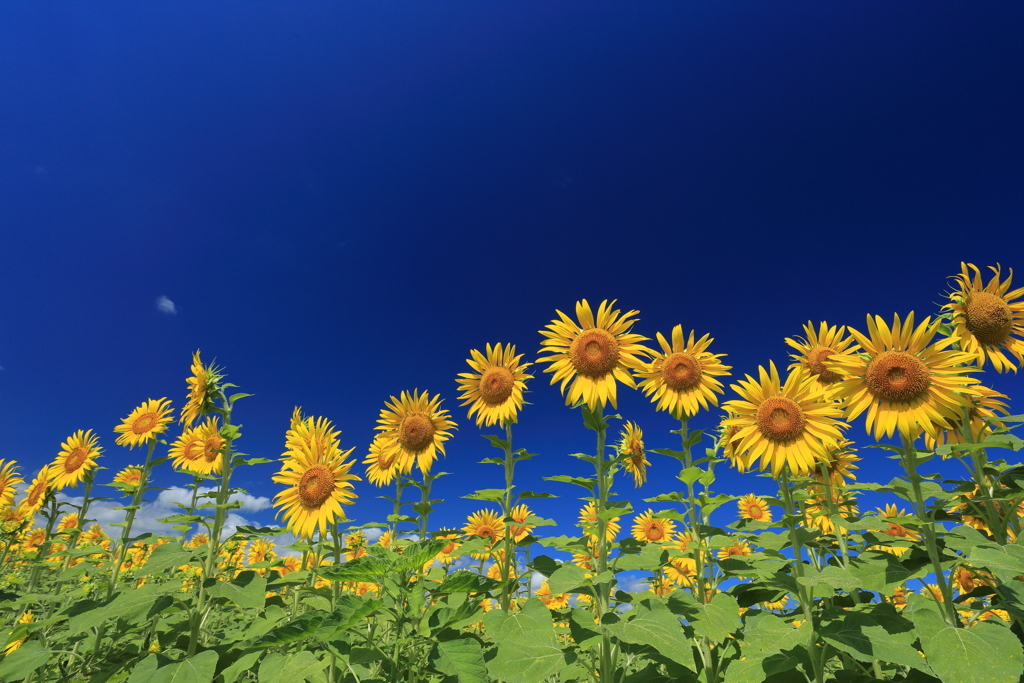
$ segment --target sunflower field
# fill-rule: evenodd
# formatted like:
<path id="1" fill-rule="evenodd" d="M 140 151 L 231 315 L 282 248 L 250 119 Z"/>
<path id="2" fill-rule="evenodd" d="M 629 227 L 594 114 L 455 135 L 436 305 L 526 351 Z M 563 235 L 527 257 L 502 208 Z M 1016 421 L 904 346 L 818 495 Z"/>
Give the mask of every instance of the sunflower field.
<path id="1" fill-rule="evenodd" d="M 168 399 L 145 400 L 114 427 L 116 445 L 138 450 L 139 462 L 98 483 L 101 435 L 92 429 L 75 431 L 28 484 L 14 461 L 0 460 L 0 607 L 4 620 L 0 681 L 418 683 L 568 683 L 865 681 L 1016 683 L 1024 672 L 1024 466 L 997 458 L 1024 445 L 1012 431 L 1024 418 L 1010 413 L 1007 396 L 983 385 L 983 372 L 1016 372 L 1024 363 L 1024 288 L 1011 289 L 1012 276 L 963 264 L 944 305 L 930 317 L 869 315 L 864 328 L 808 322 L 802 335 L 787 339 L 793 363 L 783 370 L 771 363 L 734 380 L 710 336 L 677 327 L 648 339 L 637 331 L 638 313 L 581 301 L 543 327 L 539 357 L 528 363 L 513 345 L 497 343 L 472 352 L 465 372 L 456 373 L 460 404 L 496 450 L 484 463 L 502 468 L 505 487 L 465 492 L 481 505 L 460 528 L 434 528 L 429 519 L 443 501 L 431 498 L 437 463 L 457 425 L 439 395 L 413 390 L 384 403 L 368 450 L 345 449 L 331 420 L 294 409 L 278 461 L 240 454 L 235 403 L 247 396 L 195 352 L 181 410 Z M 553 496 L 515 486 L 515 465 L 534 456 L 513 441 L 527 384 L 549 375 L 594 437 L 594 451 L 567 455 L 585 463 L 592 476 L 553 475 L 546 480 L 585 491 L 574 536 L 541 533 L 556 522 L 534 514 L 530 501 Z M 279 527 L 227 527 L 237 468 L 273 462 Z M 619 389 L 637 389 L 677 422 L 675 449 L 646 449 L 638 422 L 615 413 Z M 133 534 L 136 514 L 171 471 L 190 480 L 191 501 L 167 519 L 175 535 Z M 779 486 L 776 498 L 715 490 L 716 471 L 767 472 Z M 394 513 L 372 525 L 348 522 L 358 483 L 385 489 Z M 676 492 L 640 498 L 652 458 L 678 465 Z M 903 474 L 886 483 L 864 482 L 864 450 L 899 461 Z M 102 485 L 122 502 L 123 521 L 106 529 L 89 517 Z M 720 429 L 706 432 L 689 427 L 696 414 L 720 409 Z M 963 465 L 963 480 L 941 479 L 935 466 L 954 459 Z M 870 511 L 858 503 L 865 494 L 890 501 Z M 68 503 L 68 489 L 81 489 L 80 505 Z M 853 440 L 863 419 L 865 443 Z M 622 582 L 623 571 L 643 580 Z"/>

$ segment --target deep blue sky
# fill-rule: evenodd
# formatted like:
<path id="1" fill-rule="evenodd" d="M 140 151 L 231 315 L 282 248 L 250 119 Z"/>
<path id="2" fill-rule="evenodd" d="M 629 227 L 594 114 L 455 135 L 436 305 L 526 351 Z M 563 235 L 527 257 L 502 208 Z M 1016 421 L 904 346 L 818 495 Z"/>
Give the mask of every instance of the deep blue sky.
<path id="1" fill-rule="evenodd" d="M 227 367 L 231 380 L 256 396 L 239 404 L 243 451 L 277 457 L 293 405 L 336 420 L 346 444 L 365 454 L 382 401 L 406 388 L 441 392 L 459 425 L 437 491 L 446 501 L 434 521 L 458 525 L 479 504 L 457 496 L 501 483 L 500 468 L 476 464 L 490 449 L 456 402 L 455 380 L 470 349 L 501 340 L 536 358 L 542 326 L 581 297 L 641 310 L 637 331 L 651 337 L 677 323 L 717 338 L 712 348 L 740 373 L 788 360 L 784 340 L 809 319 L 863 326 L 865 313 L 933 312 L 961 260 L 1023 268 L 1024 209 L 1024 4 L 1000 2 L 341 2 L 57 2 L 34 0 L 0 5 L 0 457 L 19 460 L 28 475 L 55 456 L 61 441 L 77 429 L 95 428 L 106 448 L 107 476 L 142 456 L 114 445 L 113 426 L 143 399 L 170 396 L 180 408 L 192 350 Z M 533 381 L 516 444 L 540 454 L 516 477 L 523 489 L 548 489 L 564 498 L 535 505 L 541 514 L 574 519 L 577 489 L 539 481 L 542 475 L 586 471 L 565 453 L 593 448 L 591 437 L 544 374 Z M 640 396 L 623 391 L 622 412 L 646 429 L 648 447 L 673 446 L 672 423 Z M 257 495 L 273 496 L 272 465 L 240 472 L 238 482 Z M 731 475 L 718 487 L 728 493 L 771 492 L 770 480 Z M 365 482 L 353 516 L 369 522 L 387 513 Z M 888 479 L 894 472 L 878 451 L 867 451 L 862 479 Z M 1020 397 L 1024 380 L 986 373 L 985 383 Z M 641 496 L 667 489 L 671 463 L 654 455 L 656 481 Z M 161 295 L 175 302 L 175 315 L 156 309 Z M 161 485 L 186 483 L 166 470 Z M 861 421 L 850 432 L 867 444 Z"/>

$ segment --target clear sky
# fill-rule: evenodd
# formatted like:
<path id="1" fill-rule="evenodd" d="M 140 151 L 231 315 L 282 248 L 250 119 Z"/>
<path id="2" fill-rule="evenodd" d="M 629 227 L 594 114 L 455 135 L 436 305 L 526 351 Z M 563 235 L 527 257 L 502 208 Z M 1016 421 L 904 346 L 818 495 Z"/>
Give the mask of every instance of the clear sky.
<path id="1" fill-rule="evenodd" d="M 458 424 L 435 492 L 446 500 L 431 523 L 461 526 L 478 504 L 458 496 L 503 483 L 500 469 L 477 461 L 494 454 L 458 403 L 455 380 L 472 348 L 505 341 L 535 360 L 544 324 L 582 299 L 618 298 L 621 308 L 641 311 L 636 331 L 649 337 L 678 325 L 714 336 L 713 348 L 740 374 L 789 360 L 784 340 L 809 320 L 864 327 L 865 314 L 933 314 L 961 261 L 1024 267 L 1024 4 L 999 2 L 613 2 L 171 2 L 154 3 L 34 1 L 0 4 L 0 458 L 15 459 L 30 476 L 78 429 L 95 429 L 106 450 L 100 482 L 144 455 L 114 445 L 113 427 L 144 399 L 168 396 L 181 408 L 192 351 L 227 368 L 229 379 L 254 396 L 237 404 L 242 451 L 277 458 L 293 406 L 333 419 L 362 458 L 385 398 L 415 388 L 441 393 Z M 573 523 L 579 490 L 540 477 L 586 470 L 566 453 L 593 449 L 592 435 L 539 371 L 516 431 L 517 445 L 539 454 L 518 472 L 518 485 L 562 496 L 534 506 L 540 514 Z M 673 422 L 635 392 L 622 390 L 621 413 L 644 427 L 648 447 L 674 447 Z M 236 481 L 254 496 L 244 519 L 270 523 L 274 465 L 241 470 Z M 635 500 L 672 488 L 673 462 L 653 455 L 652 484 L 636 493 L 627 481 L 619 491 Z M 365 481 L 351 514 L 361 522 L 382 520 L 388 510 Z M 771 480 L 728 473 L 717 489 L 732 494 L 774 491 Z M 860 479 L 886 481 L 896 474 L 890 461 L 868 449 Z M 988 372 L 984 382 L 1020 400 L 1024 379 Z M 157 480 L 165 488 L 188 482 L 165 466 Z M 696 418 L 696 427 L 714 426 L 720 410 Z M 861 420 L 849 432 L 862 445 L 868 443 Z"/>

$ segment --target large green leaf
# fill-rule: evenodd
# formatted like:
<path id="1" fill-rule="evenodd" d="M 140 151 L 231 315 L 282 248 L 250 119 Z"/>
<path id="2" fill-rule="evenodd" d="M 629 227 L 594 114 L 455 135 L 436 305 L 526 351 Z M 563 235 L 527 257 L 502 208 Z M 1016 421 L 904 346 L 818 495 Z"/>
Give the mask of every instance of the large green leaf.
<path id="1" fill-rule="evenodd" d="M 798 628 L 794 628 L 792 624 L 786 622 L 777 616 L 769 613 L 765 613 L 756 619 L 749 622 L 743 639 L 746 643 L 742 648 L 742 655 L 748 659 L 752 659 L 757 656 L 763 657 L 800 646 L 808 642 L 810 634 L 810 624 L 805 622 Z"/>
<path id="2" fill-rule="evenodd" d="M 268 655 L 259 667 L 259 683 L 300 683 L 306 679 L 318 683 L 326 683 L 326 678 L 324 672 L 325 664 L 319 660 L 309 651 L 301 651 L 301 652 L 284 655 L 276 653 Z"/>
<path id="3" fill-rule="evenodd" d="M 616 561 L 616 568 L 623 570 L 634 570 L 653 571 L 668 561 L 667 552 L 664 548 L 656 544 L 649 543 L 638 553 L 621 554 Z"/>
<path id="4" fill-rule="evenodd" d="M 908 580 L 924 576 L 928 570 L 923 568 L 916 571 L 912 571 L 903 566 L 892 554 L 880 551 L 870 551 L 862 553 L 855 559 L 850 562 L 848 573 L 860 583 L 859 587 L 885 595 L 889 595 L 893 587 L 904 583 Z"/>
<path id="5" fill-rule="evenodd" d="M 569 592 L 583 585 L 586 581 L 586 572 L 580 567 L 571 563 L 564 563 L 552 574 L 548 580 L 548 584 L 552 595 Z"/>
<path id="6" fill-rule="evenodd" d="M 725 683 L 760 683 L 773 674 L 788 672 L 792 677 L 787 680 L 800 681 L 803 677 L 797 677 L 796 670 L 801 661 L 799 657 L 782 653 L 752 659 L 736 660 L 730 662 L 726 671 Z"/>
<path id="7" fill-rule="evenodd" d="M 48 661 L 52 655 L 52 651 L 45 649 L 38 641 L 29 641 L 8 655 L 0 663 L 0 681 L 21 681 Z"/>
<path id="8" fill-rule="evenodd" d="M 696 604 L 697 614 L 689 619 L 695 633 L 699 636 L 706 636 L 714 642 L 724 642 L 726 638 L 740 627 L 740 615 L 738 603 L 732 596 L 726 593 L 718 593 L 709 604 Z"/>
<path id="9" fill-rule="evenodd" d="M 391 562 L 367 555 L 341 564 L 327 566 L 319 569 L 318 574 L 322 577 L 332 581 L 355 582 L 380 582 L 381 578 L 391 572 Z"/>
<path id="10" fill-rule="evenodd" d="M 461 592 L 490 592 L 501 586 L 500 582 L 477 573 L 465 570 L 459 570 L 448 575 L 440 586 L 431 590 L 435 594 L 441 594 Z"/>
<path id="11" fill-rule="evenodd" d="M 1004 581 L 1012 580 L 1015 576 L 1024 574 L 1024 547 L 1014 544 L 1003 546 L 990 543 L 985 545 L 976 547 L 970 552 L 969 561 L 973 566 L 986 567 Z"/>
<path id="12" fill-rule="evenodd" d="M 183 549 L 176 543 L 166 543 L 155 548 L 145 563 L 138 571 L 138 576 L 144 576 L 158 574 L 172 567 L 176 567 L 190 563 L 193 556 L 191 552 Z"/>
<path id="13" fill-rule="evenodd" d="M 239 657 L 234 663 L 224 669 L 220 675 L 223 679 L 223 683 L 235 683 L 242 674 L 250 670 L 256 663 L 259 657 L 263 655 L 263 651 L 248 652 Z"/>
<path id="14" fill-rule="evenodd" d="M 216 652 L 209 650 L 180 661 L 172 661 L 160 655 L 151 655 L 147 657 L 134 667 L 127 683 L 210 683 L 213 679 L 215 673 L 218 656 Z"/>
<path id="15" fill-rule="evenodd" d="M 139 588 L 121 588 L 108 604 L 98 603 L 90 608 L 81 602 L 71 608 L 77 611 L 69 620 L 69 630 L 72 635 L 97 627 L 108 619 L 122 618 L 128 621 L 135 621 L 151 618 L 172 604 L 171 598 L 163 594 L 176 588 L 173 584 L 147 584 Z"/>
<path id="16" fill-rule="evenodd" d="M 981 621 L 969 628 L 955 628 L 946 624 L 938 613 L 922 609 L 913 614 L 914 620 L 928 664 L 943 683 L 1017 683 L 1024 672 L 1024 654 L 1019 640 L 1008 628 Z"/>
<path id="17" fill-rule="evenodd" d="M 819 573 L 797 578 L 798 582 L 806 586 L 813 587 L 816 596 L 830 597 L 834 590 L 852 591 L 862 585 L 862 581 L 850 571 L 836 566 L 827 566 Z"/>
<path id="18" fill-rule="evenodd" d="M 212 597 L 224 598 L 243 608 L 263 609 L 266 601 L 266 578 L 253 571 L 244 571 L 231 581 L 227 582 L 218 582 L 207 590 Z"/>
<path id="19" fill-rule="evenodd" d="M 449 676 L 457 676 L 459 683 L 485 683 L 487 670 L 483 657 L 483 651 L 478 641 L 472 638 L 461 638 L 453 640 L 438 642 L 431 653 L 431 662 L 437 670 Z"/>
<path id="20" fill-rule="evenodd" d="M 686 667 L 692 671 L 695 667 L 692 646 L 678 617 L 669 610 L 661 601 L 654 599 L 645 599 L 636 604 L 624 620 L 607 626 L 608 631 L 618 640 L 632 644 L 649 646 L 661 655 Z"/>
<path id="21" fill-rule="evenodd" d="M 487 664 L 488 671 L 492 676 L 508 683 L 536 683 L 559 671 L 565 662 L 563 654 L 558 645 L 549 610 L 539 599 L 534 598 L 527 601 L 519 612 L 511 614 L 498 610 L 493 610 L 484 615 L 484 623 L 488 633 L 493 637 L 496 645 L 496 655 Z"/>
<path id="22" fill-rule="evenodd" d="M 449 541 L 445 539 L 429 539 L 406 546 L 391 570 L 396 572 L 407 571 L 418 571 L 426 563 L 432 559 L 448 545 Z"/>
<path id="23" fill-rule="evenodd" d="M 861 661 L 868 662 L 879 660 L 910 667 L 929 674 L 931 671 L 917 649 L 911 645 L 917 636 L 913 631 L 891 633 L 865 613 L 849 613 L 842 622 L 835 621 L 828 624 L 821 630 L 822 637 L 833 646 Z"/>

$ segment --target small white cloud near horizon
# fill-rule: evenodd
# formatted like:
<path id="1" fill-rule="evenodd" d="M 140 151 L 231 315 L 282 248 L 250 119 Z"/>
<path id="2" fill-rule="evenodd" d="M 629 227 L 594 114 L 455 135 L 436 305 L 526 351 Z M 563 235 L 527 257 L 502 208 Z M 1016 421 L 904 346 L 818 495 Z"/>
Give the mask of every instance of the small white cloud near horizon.
<path id="1" fill-rule="evenodd" d="M 156 299 L 156 305 L 159 311 L 169 315 L 176 315 L 177 311 L 174 302 L 164 295 L 162 295 Z"/>

